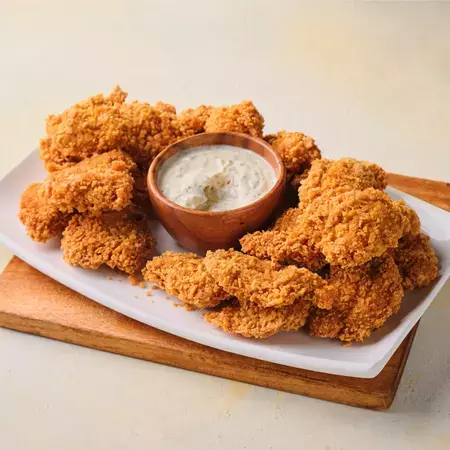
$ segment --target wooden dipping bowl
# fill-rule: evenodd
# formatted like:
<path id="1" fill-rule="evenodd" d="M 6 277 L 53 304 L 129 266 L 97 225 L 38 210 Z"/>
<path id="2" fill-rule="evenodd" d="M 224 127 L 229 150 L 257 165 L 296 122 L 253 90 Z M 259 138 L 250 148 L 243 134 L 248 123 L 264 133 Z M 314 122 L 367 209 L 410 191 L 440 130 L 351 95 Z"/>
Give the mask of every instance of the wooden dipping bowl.
<path id="1" fill-rule="evenodd" d="M 240 237 L 247 233 L 263 227 L 274 211 L 283 196 L 286 186 L 286 179 L 285 168 L 281 159 L 269 144 L 262 140 L 245 134 L 228 132 L 198 134 L 181 140 L 169 146 L 153 160 L 148 173 L 147 182 L 150 199 L 156 214 L 161 222 L 170 234 L 180 245 L 189 250 L 200 253 L 221 248 L 227 249 L 236 246 Z M 265 158 L 275 171 L 277 181 L 271 190 L 253 203 L 237 209 L 217 212 L 199 211 L 183 207 L 167 199 L 160 191 L 157 185 L 157 178 L 158 170 L 164 162 L 179 151 L 204 145 L 214 145 L 223 144 L 251 150 Z"/>

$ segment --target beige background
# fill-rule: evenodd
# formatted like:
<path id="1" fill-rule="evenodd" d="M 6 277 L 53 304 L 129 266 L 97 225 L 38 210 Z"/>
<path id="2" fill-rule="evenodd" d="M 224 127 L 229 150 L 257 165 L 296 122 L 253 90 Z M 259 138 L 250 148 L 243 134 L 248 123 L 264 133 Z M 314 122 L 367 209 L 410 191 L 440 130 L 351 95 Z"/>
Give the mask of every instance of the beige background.
<path id="1" fill-rule="evenodd" d="M 1 132 L 0 177 L 37 146 L 43 132 L 44 118 L 91 94 L 109 91 L 118 82 L 132 97 L 153 102 L 160 99 L 182 108 L 202 103 L 226 104 L 252 99 L 266 118 L 268 132 L 283 128 L 303 131 L 315 137 L 323 152 L 329 157 L 351 156 L 376 161 L 392 172 L 450 181 L 450 8 L 449 2 L 354 2 L 192 1 L 61 1 L 3 0 L 0 4 L 0 126 Z M 450 285 L 446 286 L 423 320 L 395 403 L 390 413 L 369 412 L 218 379 L 37 338 L 0 329 L 0 447 L 10 450 L 51 449 L 290 449 L 450 449 L 450 351 L 448 336 Z M 10 254 L 1 247 L 0 262 L 4 266 Z"/>

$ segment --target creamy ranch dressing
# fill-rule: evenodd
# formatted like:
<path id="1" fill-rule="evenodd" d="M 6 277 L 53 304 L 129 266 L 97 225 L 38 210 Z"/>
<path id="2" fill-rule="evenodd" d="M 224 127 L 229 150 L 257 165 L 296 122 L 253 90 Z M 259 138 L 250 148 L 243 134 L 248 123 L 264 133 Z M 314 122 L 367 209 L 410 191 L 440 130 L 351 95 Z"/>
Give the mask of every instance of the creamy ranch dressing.
<path id="1" fill-rule="evenodd" d="M 237 147 L 226 145 L 206 145 L 180 151 L 163 163 L 158 173 L 157 182 L 158 188 L 166 198 L 182 206 L 192 209 L 204 211 L 222 211 L 235 209 L 252 203 L 267 193 L 276 183 L 275 171 L 264 158 L 252 151 Z"/>

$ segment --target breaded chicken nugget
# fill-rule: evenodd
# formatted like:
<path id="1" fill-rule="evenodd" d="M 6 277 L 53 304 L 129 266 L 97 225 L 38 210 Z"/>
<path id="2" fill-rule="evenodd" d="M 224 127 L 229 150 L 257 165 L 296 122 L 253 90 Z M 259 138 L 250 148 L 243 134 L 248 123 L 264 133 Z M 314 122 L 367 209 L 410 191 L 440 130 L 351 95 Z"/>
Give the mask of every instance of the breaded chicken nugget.
<path id="1" fill-rule="evenodd" d="M 237 105 L 214 108 L 207 119 L 204 127 L 206 132 L 238 132 L 248 134 L 255 137 L 262 137 L 262 132 L 264 125 L 264 119 L 255 107 L 251 101 L 244 101 Z"/>
<path id="2" fill-rule="evenodd" d="M 32 183 L 23 193 L 21 198 L 18 217 L 25 226 L 27 234 L 33 240 L 39 242 L 45 242 L 50 239 L 59 235 L 68 223 L 70 216 L 61 212 L 55 207 L 40 197 L 39 192 L 42 188 L 42 183 Z"/>
<path id="3" fill-rule="evenodd" d="M 291 132 L 281 131 L 276 134 L 268 135 L 263 138 L 272 145 L 276 152 L 279 154 L 283 161 L 287 171 L 288 179 L 290 180 L 296 175 L 301 175 L 305 170 L 310 168 L 313 161 L 321 158 L 321 153 L 315 143 L 314 139 L 299 132 Z"/>
<path id="4" fill-rule="evenodd" d="M 299 217 L 302 212 L 301 208 L 290 208 L 285 211 L 275 222 L 269 231 L 257 231 L 246 235 L 240 239 L 243 252 L 261 259 L 269 259 L 276 263 L 285 264 L 292 264 L 306 268 L 314 272 L 320 270 L 326 263 L 325 258 L 321 252 L 311 243 L 309 237 L 305 235 L 300 235 L 296 226 Z"/>
<path id="5" fill-rule="evenodd" d="M 302 182 L 299 190 L 300 206 L 303 208 L 321 196 L 334 196 L 348 191 L 363 190 L 370 188 L 382 190 L 386 188 L 387 182 L 387 176 L 385 172 L 382 168 L 375 164 L 350 158 L 344 158 L 338 160 L 318 159 L 313 162 L 307 176 Z"/>
<path id="6" fill-rule="evenodd" d="M 73 166 L 52 173 L 43 184 L 43 188 L 40 192 L 44 200 L 53 205 L 63 212 L 88 212 L 94 215 L 99 215 L 103 212 L 111 210 L 119 211 L 127 206 L 131 201 L 133 190 L 133 178 L 131 172 L 136 166 L 130 156 L 118 150 L 114 150 L 107 153 L 94 155 Z"/>
<path id="7" fill-rule="evenodd" d="M 385 192 L 371 188 L 363 191 L 351 191 L 331 197 L 325 200 L 320 197 L 306 207 L 303 214 L 299 216 L 297 225 L 300 236 L 309 236 L 310 240 L 325 256 L 327 262 L 333 265 L 348 267 L 361 265 L 375 257 L 380 256 L 388 249 L 396 247 L 399 239 L 411 228 L 411 214 L 405 214 L 403 203 L 392 201 Z"/>
<path id="8" fill-rule="evenodd" d="M 196 108 L 192 109 L 190 108 L 183 111 L 177 116 L 178 125 L 183 135 L 187 136 L 205 132 L 205 124 L 211 113 L 214 108 L 213 106 L 205 105 L 201 105 Z"/>
<path id="9" fill-rule="evenodd" d="M 305 236 L 300 236 L 297 232 L 277 231 L 271 231 L 261 232 L 257 231 L 246 235 L 240 239 L 243 252 L 261 259 L 270 259 L 275 262 L 283 264 L 292 264 L 306 268 L 312 271 L 319 271 L 326 263 L 325 258 L 321 252 L 309 243 L 309 239 Z"/>
<path id="10" fill-rule="evenodd" d="M 106 213 L 98 217 L 78 214 L 74 215 L 64 231 L 61 244 L 64 260 L 70 264 L 96 270 L 103 265 L 132 274 L 140 270 L 148 259 L 151 251 L 155 244 L 144 220 L 138 221 L 131 216 L 129 211 L 124 210 L 120 212 Z"/>
<path id="11" fill-rule="evenodd" d="M 98 153 L 103 153 L 116 149 L 123 150 L 130 154 L 139 165 L 147 167 L 153 158 L 168 145 L 183 136 L 178 126 L 174 107 L 160 102 L 154 106 L 140 102 L 125 103 L 127 95 L 117 86 L 109 96 L 97 95 L 74 105 L 58 116 L 52 115 L 47 120 L 47 137 L 41 140 L 41 157 L 44 161 L 47 171 L 51 172 L 71 165 Z"/>
<path id="12" fill-rule="evenodd" d="M 227 251 L 223 250 L 218 250 L 214 252 L 209 251 L 203 262 L 208 272 L 224 290 L 242 302 L 252 302 L 261 307 L 279 307 L 291 305 L 298 301 L 312 301 L 315 290 L 323 285 L 323 280 L 317 275 L 305 269 L 292 266 L 280 268 L 268 261 L 262 261 L 255 257 L 243 254 L 232 249 Z"/>
<path id="13" fill-rule="evenodd" d="M 128 124 L 130 132 L 127 136 L 126 145 L 120 148 L 130 154 L 135 162 L 142 168 L 147 169 L 154 158 L 169 145 L 182 138 L 185 137 L 179 127 L 175 112 L 175 108 L 171 105 L 166 104 L 159 102 L 154 106 L 144 103 L 134 101 L 130 103 L 124 103 L 120 109 L 120 114 L 123 121 Z"/>
<path id="14" fill-rule="evenodd" d="M 438 272 L 438 260 L 431 244 L 429 236 L 421 233 L 416 235 L 409 234 L 400 239 L 398 247 L 392 251 L 393 256 L 402 277 L 402 282 L 404 289 L 410 290 L 424 287 L 429 285 L 437 278 Z"/>
<path id="15" fill-rule="evenodd" d="M 191 253 L 176 253 L 168 251 L 159 256 L 154 258 L 148 262 L 142 272 L 145 280 L 156 283 L 160 287 L 170 294 L 175 296 L 184 302 L 197 308 L 205 308 L 214 307 L 230 297 L 216 282 L 213 278 L 206 270 L 202 262 L 202 258 L 195 254 Z"/>
<path id="16" fill-rule="evenodd" d="M 53 171 L 78 162 L 97 153 L 101 153 L 125 146 L 129 134 L 128 123 L 124 122 L 120 114 L 120 107 L 125 101 L 127 94 L 117 86 L 109 96 L 105 97 L 100 94 L 72 106 L 59 115 L 49 115 L 46 125 L 47 137 L 41 140 L 41 156 L 48 171 Z"/>
<path id="17" fill-rule="evenodd" d="M 397 267 L 392 257 L 387 253 L 379 258 L 375 258 L 364 265 L 347 269 L 336 266 L 331 266 L 328 282 L 322 290 L 317 291 L 316 296 L 323 297 L 322 302 L 333 304 L 332 309 L 328 311 L 318 310 L 311 317 L 309 329 L 311 335 L 326 338 L 338 338 L 344 342 L 362 341 L 368 337 L 373 330 L 381 327 L 390 316 L 399 310 L 403 296 L 402 279 Z"/>
<path id="18" fill-rule="evenodd" d="M 251 338 L 267 338 L 281 331 L 296 331 L 305 324 L 310 312 L 310 302 L 306 301 L 299 301 L 291 305 L 278 308 L 263 308 L 253 303 L 240 303 L 236 302 L 231 306 L 225 306 L 218 312 L 210 312 L 205 315 L 205 320 L 210 323 L 226 332 L 240 335 Z"/>
<path id="19" fill-rule="evenodd" d="M 415 236 L 420 233 L 420 220 L 416 212 L 412 208 L 408 207 L 406 203 L 402 200 L 396 202 L 406 219 L 406 224 L 404 232 L 404 235 L 410 235 Z"/>
<path id="20" fill-rule="evenodd" d="M 272 231 L 294 231 L 299 217 L 302 213 L 302 210 L 299 208 L 289 208 L 276 220 L 274 224 L 270 229 Z"/>

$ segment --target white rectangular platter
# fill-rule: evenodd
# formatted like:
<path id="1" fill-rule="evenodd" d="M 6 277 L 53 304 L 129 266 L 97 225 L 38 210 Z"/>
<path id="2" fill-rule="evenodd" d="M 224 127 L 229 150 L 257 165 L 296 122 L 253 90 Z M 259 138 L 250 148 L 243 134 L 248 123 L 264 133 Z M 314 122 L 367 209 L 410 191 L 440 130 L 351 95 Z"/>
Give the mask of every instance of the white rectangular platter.
<path id="1" fill-rule="evenodd" d="M 406 293 L 400 311 L 363 343 L 344 347 L 337 341 L 309 337 L 305 331 L 281 333 L 266 340 L 252 340 L 224 333 L 203 320 L 201 311 L 191 312 L 173 306 L 176 299 L 159 290 L 154 290 L 151 297 L 146 296 L 146 289 L 130 285 L 126 277 L 105 269 L 94 271 L 73 267 L 63 261 L 58 239 L 44 244 L 35 243 L 26 236 L 25 229 L 17 218 L 18 207 L 21 194 L 29 183 L 45 179 L 45 172 L 36 150 L 0 182 L 0 202 L 1 206 L 0 239 L 10 250 L 35 268 L 72 289 L 105 306 L 146 324 L 187 339 L 209 346 L 234 353 L 289 366 L 333 374 L 365 378 L 371 378 L 377 375 L 431 303 L 450 275 L 450 213 L 389 187 L 387 191 L 393 199 L 402 199 L 419 213 L 424 233 L 429 234 L 440 261 L 440 274 L 435 283 L 428 288 Z M 151 227 L 158 242 L 157 252 L 168 250 L 183 251 L 158 222 L 154 222 Z"/>

